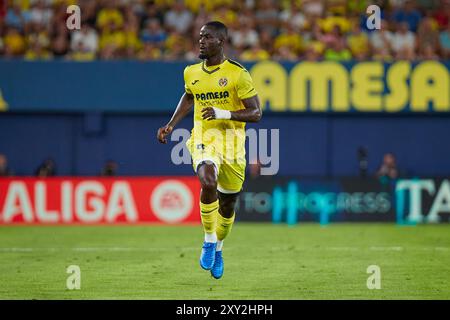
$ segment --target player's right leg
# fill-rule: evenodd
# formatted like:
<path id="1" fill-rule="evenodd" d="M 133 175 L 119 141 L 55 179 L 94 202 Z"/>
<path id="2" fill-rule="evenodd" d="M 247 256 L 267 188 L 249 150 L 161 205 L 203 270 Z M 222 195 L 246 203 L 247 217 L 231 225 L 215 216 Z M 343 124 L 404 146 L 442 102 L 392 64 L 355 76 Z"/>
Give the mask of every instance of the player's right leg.
<path id="1" fill-rule="evenodd" d="M 214 263 L 217 240 L 216 231 L 216 224 L 219 207 L 219 204 L 217 192 L 217 182 L 218 178 L 216 166 L 212 161 L 205 160 L 199 163 L 197 167 L 197 173 L 201 186 L 200 204 L 201 218 L 205 235 L 200 260 L 200 264 L 203 269 L 209 270 L 213 267 Z"/>
<path id="2" fill-rule="evenodd" d="M 217 216 L 217 225 L 216 229 L 217 241 L 215 261 L 210 273 L 214 278 L 219 279 L 223 276 L 224 270 L 224 262 L 222 254 L 223 243 L 224 239 L 228 236 L 233 226 L 235 215 L 235 206 L 245 178 L 245 163 L 239 163 L 233 164 L 223 163 L 220 168 L 218 184 L 219 212 Z"/>

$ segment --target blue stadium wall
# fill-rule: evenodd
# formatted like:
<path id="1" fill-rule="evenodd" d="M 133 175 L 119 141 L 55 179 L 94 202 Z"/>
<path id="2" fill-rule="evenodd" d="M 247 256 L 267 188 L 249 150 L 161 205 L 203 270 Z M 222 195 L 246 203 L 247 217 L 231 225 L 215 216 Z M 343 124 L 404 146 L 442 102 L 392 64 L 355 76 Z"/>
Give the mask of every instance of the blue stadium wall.
<path id="1" fill-rule="evenodd" d="M 0 61 L 0 108 L 5 112 L 0 112 L 0 152 L 7 155 L 11 168 L 19 175 L 32 175 L 34 170 L 43 159 L 51 156 L 56 161 L 59 175 L 98 175 L 105 160 L 112 159 L 119 163 L 119 175 L 191 175 L 191 165 L 172 165 L 170 158 L 170 147 L 156 142 L 156 128 L 166 123 L 183 89 L 182 73 L 185 63 L 98 62 L 88 63 Z M 310 82 L 305 89 L 308 95 L 302 104 L 293 99 L 298 94 L 295 79 L 301 82 L 301 64 L 251 64 L 246 66 L 257 79 L 259 91 L 264 92 L 277 89 L 277 99 L 264 98 L 265 111 L 263 121 L 247 128 L 280 129 L 280 163 L 279 174 L 309 176 L 358 176 L 357 150 L 361 145 L 367 148 L 369 155 L 369 173 L 375 172 L 385 152 L 395 152 L 400 168 L 405 175 L 430 176 L 450 175 L 450 119 L 448 62 L 432 62 L 425 65 L 403 63 L 390 65 L 367 63 L 333 64 L 340 76 L 333 84 L 342 83 L 341 78 L 348 81 L 343 88 L 349 92 L 342 96 L 340 91 L 332 90 L 333 79 L 314 91 Z M 192 117 L 181 122 L 180 127 L 191 129 Z M 365 94 L 371 97 L 365 107 L 360 104 Z M 325 110 L 319 93 L 328 97 Z M 371 79 L 378 75 L 379 79 L 377 86 Z M 349 99 L 348 106 L 342 106 L 344 100 Z M 264 80 L 264 71 L 269 79 Z"/>

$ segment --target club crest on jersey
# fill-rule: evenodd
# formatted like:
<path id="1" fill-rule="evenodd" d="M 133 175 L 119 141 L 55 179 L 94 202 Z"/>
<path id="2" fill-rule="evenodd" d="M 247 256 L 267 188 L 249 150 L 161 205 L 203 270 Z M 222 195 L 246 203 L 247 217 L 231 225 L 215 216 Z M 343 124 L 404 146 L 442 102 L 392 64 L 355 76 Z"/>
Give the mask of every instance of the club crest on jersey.
<path id="1" fill-rule="evenodd" d="M 228 81 L 227 78 L 220 78 L 218 83 L 219 85 L 219 86 L 223 87 L 227 85 Z"/>

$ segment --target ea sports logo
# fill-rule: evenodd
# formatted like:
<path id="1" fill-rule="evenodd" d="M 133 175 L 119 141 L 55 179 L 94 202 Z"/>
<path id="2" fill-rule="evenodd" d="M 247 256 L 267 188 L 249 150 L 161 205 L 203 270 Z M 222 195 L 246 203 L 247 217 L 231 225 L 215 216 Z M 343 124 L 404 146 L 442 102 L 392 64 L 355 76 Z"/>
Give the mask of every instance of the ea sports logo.
<path id="1" fill-rule="evenodd" d="M 227 85 L 228 81 L 227 82 L 227 78 L 223 78 L 219 79 L 219 86 L 223 87 Z"/>
<path id="2" fill-rule="evenodd" d="M 161 221 L 169 223 L 176 223 L 185 219 L 191 211 L 193 207 L 193 196 L 187 185 L 175 180 L 171 180 L 160 183 L 154 190 L 151 196 L 150 203 L 153 212 Z"/>

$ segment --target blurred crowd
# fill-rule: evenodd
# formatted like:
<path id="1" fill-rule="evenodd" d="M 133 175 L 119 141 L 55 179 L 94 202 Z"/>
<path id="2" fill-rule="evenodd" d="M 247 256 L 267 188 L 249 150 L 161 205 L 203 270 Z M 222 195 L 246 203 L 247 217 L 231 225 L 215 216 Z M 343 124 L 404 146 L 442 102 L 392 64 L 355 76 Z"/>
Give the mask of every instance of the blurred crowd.
<path id="1" fill-rule="evenodd" d="M 334 60 L 338 61 L 374 59 L 378 60 L 405 59 L 409 60 L 432 59 L 448 59 L 450 55 L 450 0 L 282 0 L 278 1 L 272 0 L 116 0 L 0 0 L 0 58 L 47 59 L 65 59 L 83 61 L 98 59 L 181 60 L 196 60 L 198 55 L 198 35 L 200 27 L 207 21 L 219 20 L 229 27 L 229 43 L 226 56 L 243 61 L 255 61 L 269 59 L 288 61 L 307 60 Z M 366 9 L 371 3 L 381 7 L 381 30 L 368 30 L 366 24 Z M 81 8 L 81 30 L 68 30 L 66 23 L 68 16 L 67 7 L 74 4 Z"/>
<path id="2" fill-rule="evenodd" d="M 388 182 L 399 178 L 400 174 L 395 155 L 390 152 L 385 154 L 384 154 L 380 165 L 374 175 L 382 182 Z M 57 176 L 56 162 L 51 158 L 46 158 L 34 171 L 34 176 L 39 177 L 50 177 Z M 109 159 L 104 164 L 97 176 L 108 177 L 118 176 L 119 165 L 116 161 Z M 0 177 L 13 177 L 18 175 L 10 167 L 6 155 L 0 153 Z M 247 168 L 247 174 L 251 179 L 255 179 L 261 176 L 261 171 L 262 165 L 258 158 L 256 161 L 250 161 Z M 366 178 L 369 176 L 367 162 L 367 156 L 366 154 L 364 168 L 361 168 L 361 159 L 359 159 L 360 165 L 360 172 L 359 176 L 362 178 Z"/>
<path id="3" fill-rule="evenodd" d="M 43 162 L 39 164 L 37 168 L 34 171 L 34 176 L 39 177 L 53 177 L 58 175 L 57 173 L 56 164 L 53 158 L 46 158 Z M 116 176 L 118 173 L 119 164 L 112 160 L 107 160 L 103 166 L 98 174 L 99 176 L 108 177 Z M 13 177 L 19 175 L 9 166 L 8 159 L 5 154 L 0 154 L 0 178 L 5 177 Z"/>

